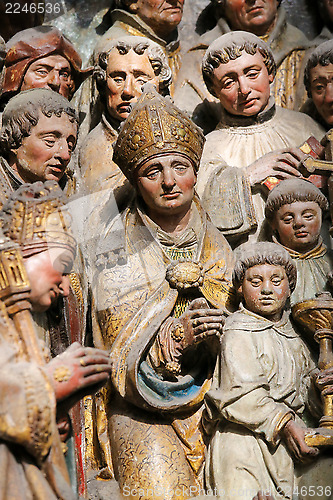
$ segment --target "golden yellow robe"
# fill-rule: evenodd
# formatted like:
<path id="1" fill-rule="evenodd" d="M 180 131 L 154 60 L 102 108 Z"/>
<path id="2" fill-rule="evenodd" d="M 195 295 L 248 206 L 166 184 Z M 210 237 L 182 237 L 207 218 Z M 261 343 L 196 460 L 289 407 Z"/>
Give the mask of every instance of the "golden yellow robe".
<path id="1" fill-rule="evenodd" d="M 173 316 L 181 300 L 177 289 L 171 287 L 166 278 L 166 270 L 171 260 L 167 242 L 163 245 L 159 240 L 159 229 L 141 210 L 134 206 L 125 211 L 122 217 L 112 223 L 103 236 L 97 251 L 97 268 L 93 285 L 94 298 L 96 303 L 100 332 L 95 331 L 95 345 L 110 349 L 113 362 L 111 391 L 107 395 L 105 403 L 115 476 L 124 494 L 142 488 L 145 498 L 153 499 L 160 498 L 161 492 L 158 488 L 163 487 L 162 495 L 165 500 L 188 498 L 190 488 L 199 488 L 204 457 L 204 446 L 199 423 L 204 395 L 209 387 L 215 363 L 216 352 L 206 340 L 192 350 L 192 357 L 187 354 L 187 365 L 176 379 L 166 377 L 156 369 L 152 359 L 156 359 L 159 332 L 168 327 L 168 319 Z M 196 292 L 197 297 L 205 297 L 212 307 L 224 307 L 228 301 L 230 293 L 230 278 L 233 260 L 231 251 L 225 239 L 210 222 L 196 200 L 191 210 L 195 214 L 186 231 L 194 231 L 193 242 L 189 233 L 188 238 L 194 261 L 202 265 L 204 281 Z M 173 247 L 173 255 L 183 251 L 181 238 Z M 100 421 L 104 427 L 103 439 L 105 443 L 106 421 Z"/>

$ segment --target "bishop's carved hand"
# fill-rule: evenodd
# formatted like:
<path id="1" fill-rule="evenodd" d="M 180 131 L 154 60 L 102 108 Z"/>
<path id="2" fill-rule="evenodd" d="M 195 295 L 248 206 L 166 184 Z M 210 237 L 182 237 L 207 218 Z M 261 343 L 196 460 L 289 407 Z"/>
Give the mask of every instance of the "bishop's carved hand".
<path id="1" fill-rule="evenodd" d="M 215 337 L 221 335 L 225 319 L 224 311 L 220 309 L 211 309 L 204 298 L 199 298 L 192 301 L 185 312 L 176 320 L 174 330 L 176 333 L 177 329 L 177 325 L 181 325 L 184 337 L 182 344 L 184 349 L 190 346 L 198 343 L 204 340 L 208 337 L 214 336 Z"/>
<path id="2" fill-rule="evenodd" d="M 108 353 L 102 350 L 83 346 L 75 342 L 63 353 L 55 357 L 47 364 L 46 369 L 52 381 L 59 411 L 59 404 L 62 412 L 66 411 L 84 396 L 95 392 L 106 383 L 109 378 L 111 370 L 111 361 Z"/>

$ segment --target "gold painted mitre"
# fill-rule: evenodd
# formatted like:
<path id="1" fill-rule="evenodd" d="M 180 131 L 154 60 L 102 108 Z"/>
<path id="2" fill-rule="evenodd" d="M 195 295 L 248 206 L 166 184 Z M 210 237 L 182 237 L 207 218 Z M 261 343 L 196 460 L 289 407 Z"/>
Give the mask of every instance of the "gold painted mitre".
<path id="1" fill-rule="evenodd" d="M 181 111 L 167 98 L 161 96 L 152 85 L 149 85 L 139 99 L 122 127 L 115 145 L 113 159 L 127 178 L 131 181 L 134 170 L 148 159 L 158 155 L 169 153 L 177 153 L 185 156 L 191 160 L 196 171 L 198 170 L 205 139 L 201 129 L 196 126 L 189 117 Z"/>
<path id="2" fill-rule="evenodd" d="M 21 246 L 22 254 L 26 257 L 41 252 L 51 247 L 63 247 L 70 250 L 75 256 L 76 248 L 76 241 L 71 231 L 71 217 L 65 207 L 66 199 L 61 189 L 56 181 L 46 181 L 45 183 L 37 182 L 30 184 L 25 184 L 12 194 L 0 213 L 0 218 L 4 235 L 16 242 Z"/>

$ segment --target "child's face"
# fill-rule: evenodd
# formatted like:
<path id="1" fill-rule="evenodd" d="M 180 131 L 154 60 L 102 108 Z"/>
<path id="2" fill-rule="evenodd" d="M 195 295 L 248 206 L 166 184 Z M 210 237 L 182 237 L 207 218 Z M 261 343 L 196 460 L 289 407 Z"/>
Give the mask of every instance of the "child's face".
<path id="1" fill-rule="evenodd" d="M 247 309 L 272 321 L 279 321 L 281 317 L 284 306 L 290 294 L 289 283 L 284 267 L 278 265 L 262 264 L 250 268 L 246 270 L 242 285 L 238 290 L 243 296 L 244 304 Z"/>
<path id="2" fill-rule="evenodd" d="M 307 202 L 299 201 L 292 202 L 294 203 L 283 205 L 276 213 L 273 222 L 273 227 L 278 233 L 281 244 L 293 250 L 300 252 L 305 252 L 311 250 L 317 245 L 320 234 L 322 219 L 322 213 L 321 209 L 317 203 L 312 201 Z"/>

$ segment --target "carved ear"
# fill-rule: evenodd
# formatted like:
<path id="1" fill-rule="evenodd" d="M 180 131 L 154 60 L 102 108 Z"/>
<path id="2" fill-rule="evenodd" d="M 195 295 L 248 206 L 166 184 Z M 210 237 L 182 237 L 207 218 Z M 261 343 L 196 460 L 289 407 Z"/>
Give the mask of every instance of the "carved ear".
<path id="1" fill-rule="evenodd" d="M 243 297 L 243 291 L 242 286 L 241 284 L 237 290 L 237 294 L 242 297 Z"/>

